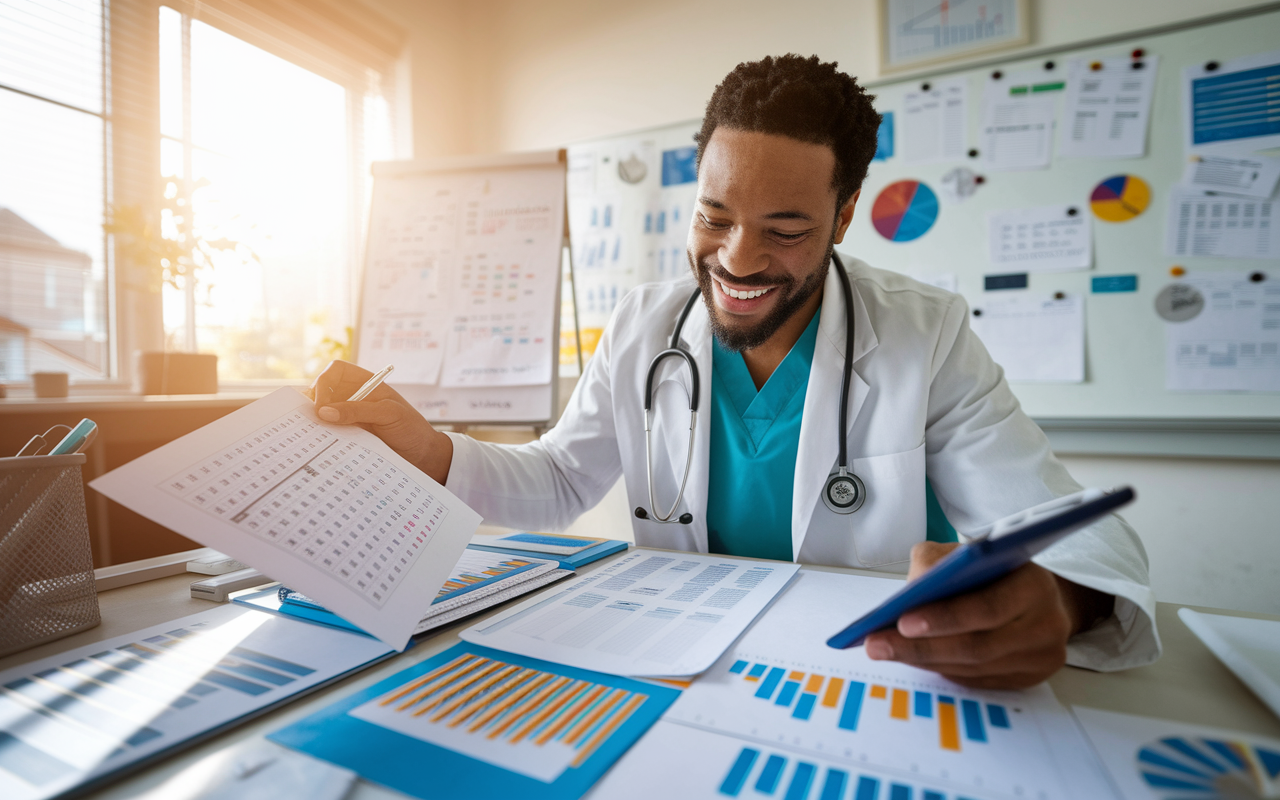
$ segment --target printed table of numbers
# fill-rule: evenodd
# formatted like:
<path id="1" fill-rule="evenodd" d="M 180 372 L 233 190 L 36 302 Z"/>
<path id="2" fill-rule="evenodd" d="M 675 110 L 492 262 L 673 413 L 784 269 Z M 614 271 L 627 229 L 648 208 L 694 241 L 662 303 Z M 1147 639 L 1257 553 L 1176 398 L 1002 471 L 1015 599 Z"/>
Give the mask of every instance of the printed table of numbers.
<path id="1" fill-rule="evenodd" d="M 186 503 L 330 571 L 375 606 L 381 608 L 449 512 L 426 488 L 376 453 L 321 426 L 296 410 L 246 436 L 242 441 L 196 463 L 160 484 L 161 489 Z"/>

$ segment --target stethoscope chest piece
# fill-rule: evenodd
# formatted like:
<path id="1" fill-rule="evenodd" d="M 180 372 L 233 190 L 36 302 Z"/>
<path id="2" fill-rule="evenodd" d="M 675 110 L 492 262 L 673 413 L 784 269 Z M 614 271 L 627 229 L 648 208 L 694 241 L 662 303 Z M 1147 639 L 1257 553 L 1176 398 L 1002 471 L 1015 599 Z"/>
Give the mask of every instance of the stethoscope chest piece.
<path id="1" fill-rule="evenodd" d="M 850 514 L 862 507 L 866 498 L 866 489 L 862 480 L 842 466 L 830 475 L 822 493 L 822 498 L 827 507 L 833 512 L 839 514 Z"/>

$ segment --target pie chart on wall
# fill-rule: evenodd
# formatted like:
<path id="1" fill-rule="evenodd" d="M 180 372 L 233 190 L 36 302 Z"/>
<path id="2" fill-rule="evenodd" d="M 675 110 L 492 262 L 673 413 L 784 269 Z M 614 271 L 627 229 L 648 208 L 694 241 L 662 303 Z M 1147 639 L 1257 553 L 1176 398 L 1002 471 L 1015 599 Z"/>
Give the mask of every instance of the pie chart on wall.
<path id="1" fill-rule="evenodd" d="M 1150 205 L 1151 193 L 1149 185 L 1142 179 L 1132 175 L 1116 175 L 1101 182 L 1094 189 L 1090 198 L 1092 210 L 1099 219 L 1110 222 L 1126 222 L 1141 214 Z"/>
<path id="2" fill-rule="evenodd" d="M 888 185 L 877 196 L 872 209 L 872 223 L 876 230 L 889 241 L 906 242 L 914 240 L 926 233 L 934 224 L 938 215 L 939 205 L 937 195 L 924 183 L 914 180 L 902 180 Z"/>

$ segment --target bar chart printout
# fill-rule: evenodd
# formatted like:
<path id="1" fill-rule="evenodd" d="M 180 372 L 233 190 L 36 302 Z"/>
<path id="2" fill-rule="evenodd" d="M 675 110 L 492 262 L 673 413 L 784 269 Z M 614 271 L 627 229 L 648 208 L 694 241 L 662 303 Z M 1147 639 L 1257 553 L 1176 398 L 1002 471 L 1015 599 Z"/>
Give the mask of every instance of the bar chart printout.
<path id="1" fill-rule="evenodd" d="M 368 637 L 320 627 L 240 607 L 226 606 L 53 656 L 0 673 L 0 796 L 8 800 L 37 800 L 54 797 L 249 714 L 255 713 L 392 652 L 390 648 Z"/>
<path id="2" fill-rule="evenodd" d="M 824 643 L 862 609 L 873 607 L 901 585 L 889 580 L 803 571 L 795 583 L 720 660 L 688 687 L 664 717 L 664 723 L 701 732 L 697 743 L 687 742 L 685 748 L 711 747 L 716 759 L 699 752 L 682 763 L 700 788 L 687 797 L 725 796 L 721 790 L 745 749 L 758 752 L 749 769 L 744 761 L 737 769 L 748 777 L 738 796 L 754 796 L 771 758 L 781 773 L 775 797 L 822 797 L 829 769 L 846 775 L 843 799 L 861 797 L 853 792 L 862 775 L 879 782 L 875 799 L 921 798 L 926 789 L 937 797 L 991 800 L 1054 800 L 1106 796 L 1106 780 L 1067 711 L 1044 685 L 1017 692 L 969 690 L 930 672 L 895 663 L 871 661 L 861 649 L 836 650 Z M 639 796 L 641 788 L 658 792 L 657 779 L 633 791 L 623 790 L 611 772 L 608 788 L 623 797 Z M 811 771 L 813 779 L 807 796 L 799 785 L 790 795 L 793 776 Z M 651 734 L 614 772 L 630 765 L 656 736 Z M 678 751 L 649 752 L 649 760 L 680 757 Z M 634 784 L 642 777 L 629 773 Z"/>
<path id="3" fill-rule="evenodd" d="M 418 797 L 465 796 L 472 798 L 555 798 L 580 796 L 647 730 L 679 695 L 674 689 L 543 662 L 462 643 L 271 736 L 276 741 L 356 771 L 364 777 Z"/>

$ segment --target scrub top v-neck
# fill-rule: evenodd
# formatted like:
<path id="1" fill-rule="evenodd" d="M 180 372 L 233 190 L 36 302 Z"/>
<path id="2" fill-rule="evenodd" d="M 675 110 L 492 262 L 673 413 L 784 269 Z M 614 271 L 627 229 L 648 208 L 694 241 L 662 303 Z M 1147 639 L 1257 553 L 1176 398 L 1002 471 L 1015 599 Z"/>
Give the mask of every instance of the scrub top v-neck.
<path id="1" fill-rule="evenodd" d="M 729 350 L 713 339 L 713 362 L 707 523 L 709 552 L 730 555 L 787 560 L 793 559 L 791 526 L 793 486 L 803 410 L 819 325 L 819 311 L 782 361 L 758 392 L 741 354 Z"/>

